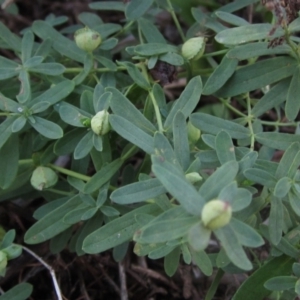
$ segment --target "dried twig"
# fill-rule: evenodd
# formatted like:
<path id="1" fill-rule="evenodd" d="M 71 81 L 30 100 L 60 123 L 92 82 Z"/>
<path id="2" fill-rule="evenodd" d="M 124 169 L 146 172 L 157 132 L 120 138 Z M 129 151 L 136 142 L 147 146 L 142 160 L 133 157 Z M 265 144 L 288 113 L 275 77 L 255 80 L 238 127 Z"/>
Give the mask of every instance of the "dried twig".
<path id="1" fill-rule="evenodd" d="M 119 269 L 119 274 L 121 289 L 121 300 L 128 300 L 128 295 L 126 281 L 126 275 L 123 263 L 121 262 L 118 263 Z"/>

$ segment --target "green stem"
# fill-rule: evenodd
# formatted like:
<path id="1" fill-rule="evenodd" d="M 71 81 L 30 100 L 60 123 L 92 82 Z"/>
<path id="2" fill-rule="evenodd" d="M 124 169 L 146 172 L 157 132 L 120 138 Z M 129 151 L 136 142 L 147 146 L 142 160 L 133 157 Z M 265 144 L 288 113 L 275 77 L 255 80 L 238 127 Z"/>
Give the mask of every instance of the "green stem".
<path id="1" fill-rule="evenodd" d="M 284 24 L 283 28 L 285 32 L 285 39 L 287 43 L 291 48 L 293 52 L 294 52 L 296 57 L 298 61 L 299 63 L 300 61 L 300 57 L 297 49 L 297 45 L 290 39 L 290 34 L 288 30 L 288 28 L 286 24 Z"/>
<path id="2" fill-rule="evenodd" d="M 119 36 L 128 30 L 134 23 L 134 21 L 131 21 L 123 27 L 120 31 L 116 33 L 113 37 L 117 37 Z"/>
<path id="3" fill-rule="evenodd" d="M 63 72 L 66 73 L 78 73 L 82 71 L 84 69 L 82 68 L 65 68 L 67 69 Z M 107 68 L 94 68 L 96 69 L 92 69 L 91 72 L 96 72 L 101 73 L 112 72 L 112 70 Z M 126 67 L 122 66 L 118 66 L 116 71 L 121 71 L 126 70 Z"/>
<path id="4" fill-rule="evenodd" d="M 280 122 L 264 121 L 261 120 L 261 122 L 260 120 L 261 124 L 265 125 L 276 126 L 294 126 L 294 127 L 298 126 L 297 122 L 292 122 L 286 123 Z"/>
<path id="5" fill-rule="evenodd" d="M 186 40 L 185 36 L 184 35 L 183 31 L 180 24 L 173 7 L 171 2 L 172 1 L 168 0 L 167 1 L 169 9 L 169 11 L 172 17 L 178 31 L 180 35 L 183 42 L 187 41 Z"/>
<path id="6" fill-rule="evenodd" d="M 155 98 L 152 89 L 150 92 L 149 90 L 149 95 L 151 99 L 152 103 L 154 107 L 156 117 L 158 124 L 159 132 L 162 133 L 163 133 L 164 130 L 163 127 L 161 116 L 158 105 L 157 106 L 157 102 Z"/>
<path id="7" fill-rule="evenodd" d="M 19 160 L 18 164 L 19 162 L 19 165 L 33 164 L 33 159 L 21 159 L 23 160 Z"/>
<path id="8" fill-rule="evenodd" d="M 47 191 L 52 192 L 56 194 L 67 196 L 71 196 L 75 194 L 73 193 L 68 192 L 55 189 L 49 188 L 48 187 Z"/>
<path id="9" fill-rule="evenodd" d="M 253 150 L 254 150 L 255 136 L 253 129 L 252 122 L 252 117 L 253 119 L 251 112 L 252 111 L 251 106 L 251 100 L 248 92 L 247 94 L 247 103 L 248 119 L 248 126 L 250 131 L 251 137 L 250 149 Z"/>
<path id="10" fill-rule="evenodd" d="M 8 112 L 2 112 L 1 111 L 0 116 L 8 116 L 12 113 Z"/>
<path id="11" fill-rule="evenodd" d="M 206 295 L 205 300 L 212 300 L 214 296 L 219 285 L 220 281 L 224 274 L 224 271 L 222 269 L 218 269 L 217 273 L 208 291 Z"/>
<path id="12" fill-rule="evenodd" d="M 224 54 L 228 52 L 227 48 L 226 50 L 221 50 L 214 52 L 208 53 L 203 55 L 202 57 L 205 57 L 216 56 Z"/>
<path id="13" fill-rule="evenodd" d="M 84 181 L 88 181 L 92 178 L 91 177 L 78 173 L 68 169 L 63 168 L 53 164 L 49 164 L 48 166 L 53 169 L 61 173 L 72 177 L 77 178 Z"/>
<path id="14" fill-rule="evenodd" d="M 229 105 L 228 101 L 221 98 L 218 99 L 225 105 L 223 106 L 225 106 L 235 113 L 239 116 L 243 117 L 247 117 L 248 116 L 244 114 L 230 104 Z"/>
<path id="15" fill-rule="evenodd" d="M 121 156 L 123 157 L 121 157 L 123 161 L 127 160 L 128 158 L 132 156 L 132 155 L 136 150 L 137 147 L 136 146 L 132 146 L 124 155 Z"/>

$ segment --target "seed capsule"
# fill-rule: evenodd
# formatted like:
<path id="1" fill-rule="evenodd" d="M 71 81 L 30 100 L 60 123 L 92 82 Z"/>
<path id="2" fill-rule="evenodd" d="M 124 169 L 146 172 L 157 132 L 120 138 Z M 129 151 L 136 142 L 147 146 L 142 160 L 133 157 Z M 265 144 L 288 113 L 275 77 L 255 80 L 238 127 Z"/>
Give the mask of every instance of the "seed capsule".
<path id="1" fill-rule="evenodd" d="M 203 55 L 205 48 L 205 43 L 206 45 L 205 38 L 203 37 L 193 37 L 195 38 L 191 38 L 184 43 L 182 47 L 182 56 L 188 60 L 197 60 Z"/>
<path id="2" fill-rule="evenodd" d="M 91 127 L 94 133 L 98 135 L 103 135 L 110 131 L 110 126 L 108 118 L 109 117 L 109 113 L 105 110 L 98 112 L 91 120 Z"/>
<path id="3" fill-rule="evenodd" d="M 41 166 L 38 166 L 34 171 L 31 177 L 31 185 L 38 190 L 42 190 L 46 188 L 48 188 L 56 184 L 58 177 L 56 173 L 50 168 Z"/>
<path id="4" fill-rule="evenodd" d="M 91 52 L 95 50 L 101 43 L 102 40 L 100 35 L 98 32 L 87 27 L 86 27 L 76 31 L 74 37 L 76 43 L 79 48 L 87 52 Z"/>

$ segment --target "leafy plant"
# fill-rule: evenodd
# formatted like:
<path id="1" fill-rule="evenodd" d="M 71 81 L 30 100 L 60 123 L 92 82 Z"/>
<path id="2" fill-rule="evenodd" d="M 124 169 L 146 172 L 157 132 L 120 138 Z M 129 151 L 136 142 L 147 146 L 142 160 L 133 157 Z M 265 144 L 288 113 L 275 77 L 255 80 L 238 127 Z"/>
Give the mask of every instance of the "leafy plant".
<path id="1" fill-rule="evenodd" d="M 211 299 L 224 272 L 249 272 L 249 276 L 232 299 L 262 299 L 271 294 L 271 290 L 296 290 L 288 295 L 283 293 L 276 299 L 292 299 L 299 293 L 298 280 L 299 236 L 300 204 L 300 140 L 298 118 L 299 108 L 299 39 L 296 35 L 300 19 L 292 0 L 284 6 L 274 1 L 275 26 L 268 23 L 252 24 L 232 13 L 251 5 L 255 9 L 265 9 L 257 0 L 238 0 L 223 6 L 212 0 L 212 10 L 205 13 L 198 7 L 171 0 L 132 0 L 125 4 L 121 1 L 91 2 L 90 9 L 119 11 L 125 15 L 124 24 L 105 23 L 96 13 L 81 13 L 78 17 L 82 24 L 77 34 L 74 27 L 55 28 L 67 19 L 51 15 L 44 21 L 36 21 L 24 31 L 22 38 L 14 34 L 0 22 L 0 46 L 16 55 L 14 60 L 0 56 L 0 158 L 0 201 L 43 198 L 47 202 L 34 212 L 36 222 L 27 230 L 24 240 L 28 245 L 50 241 L 51 252 L 58 253 L 67 246 L 78 255 L 99 253 L 111 249 L 118 249 L 115 259 L 119 261 L 126 255 L 129 240 L 134 242 L 134 254 L 152 259 L 164 258 L 165 272 L 170 276 L 174 275 L 182 257 L 184 263 L 197 265 L 206 276 L 211 276 L 214 269 L 220 270 L 205 299 Z M 169 11 L 184 46 L 169 43 L 152 22 L 160 11 Z M 177 67 L 179 77 L 187 82 L 178 99 L 167 101 L 163 85 L 173 82 Z M 254 249 L 267 243 L 271 248 L 267 261 L 260 261 Z M 183 16 L 190 27 L 185 33 L 176 14 L 188 10 Z M 219 250 L 212 254 L 209 247 L 212 240 L 216 241 Z M 67 155 L 71 163 L 60 165 L 57 159 Z M 121 38 L 129 34 L 134 36 L 134 46 Z M 279 162 L 272 159 L 278 150 L 284 151 Z M 209 39 L 198 35 L 202 30 L 210 30 Z M 202 103 L 207 95 L 213 104 Z M 7 293 L 18 293 L 18 286 Z"/>

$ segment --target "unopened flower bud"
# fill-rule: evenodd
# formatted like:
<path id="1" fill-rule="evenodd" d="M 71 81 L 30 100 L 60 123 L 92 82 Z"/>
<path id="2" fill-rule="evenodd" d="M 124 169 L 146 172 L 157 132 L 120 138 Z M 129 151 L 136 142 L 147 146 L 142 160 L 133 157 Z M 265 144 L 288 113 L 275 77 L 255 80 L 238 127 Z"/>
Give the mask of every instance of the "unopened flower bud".
<path id="1" fill-rule="evenodd" d="M 193 184 L 198 182 L 202 180 L 202 177 L 198 174 L 200 173 L 194 172 L 192 172 L 185 175 L 185 176 L 188 181 Z"/>
<path id="2" fill-rule="evenodd" d="M 99 112 L 92 118 L 91 123 L 91 127 L 94 133 L 98 135 L 103 135 L 109 132 L 110 128 L 109 119 L 108 121 L 109 113 L 105 110 Z"/>
<path id="3" fill-rule="evenodd" d="M 56 173 L 50 168 L 41 166 L 38 166 L 34 171 L 31 177 L 31 185 L 38 190 L 42 190 L 46 188 L 48 188 L 56 184 L 58 177 Z"/>
<path id="4" fill-rule="evenodd" d="M 221 200 L 215 199 L 217 200 L 212 200 L 205 204 L 202 211 L 201 216 L 203 224 L 207 229 L 214 230 L 223 227 L 229 223 L 232 215 L 232 209 L 229 203 Z"/>
<path id="5" fill-rule="evenodd" d="M 91 52 L 95 50 L 101 43 L 102 40 L 100 35 L 98 32 L 87 27 L 86 27 L 76 31 L 74 37 L 76 43 L 79 48 L 87 52 Z"/>
<path id="6" fill-rule="evenodd" d="M 191 38 L 184 43 L 182 47 L 182 56 L 188 60 L 197 60 L 203 55 L 205 48 L 205 46 L 206 42 L 204 37 L 193 37 L 195 38 Z"/>
<path id="7" fill-rule="evenodd" d="M 200 129 L 197 128 L 189 121 L 187 125 L 188 137 L 188 141 L 189 139 L 190 144 L 194 144 L 200 139 L 201 133 Z"/>

